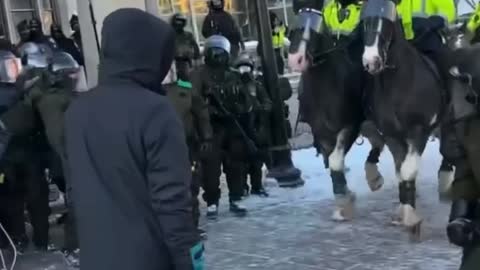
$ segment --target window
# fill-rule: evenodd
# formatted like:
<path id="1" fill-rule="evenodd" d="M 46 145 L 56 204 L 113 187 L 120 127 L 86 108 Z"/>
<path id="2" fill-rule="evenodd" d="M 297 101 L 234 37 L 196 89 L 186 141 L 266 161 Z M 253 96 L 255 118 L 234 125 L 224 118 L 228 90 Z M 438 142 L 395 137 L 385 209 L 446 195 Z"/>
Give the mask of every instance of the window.
<path id="1" fill-rule="evenodd" d="M 28 21 L 32 19 L 37 17 L 36 15 L 35 4 L 33 0 L 13 0 L 15 1 L 10 1 L 12 17 L 15 28 L 16 28 L 18 24 L 24 20 Z M 14 34 L 16 38 L 15 40 L 19 39 L 17 30 Z"/>
<path id="2" fill-rule="evenodd" d="M 8 28 L 6 23 L 6 19 L 5 15 L 6 15 L 4 8 L 4 6 L 2 5 L 0 5 L 0 38 L 3 39 L 8 39 Z M 0 3 L 1 4 L 1 1 Z"/>
<path id="3" fill-rule="evenodd" d="M 53 0 L 40 0 L 41 19 L 45 35 L 50 35 L 50 31 L 51 27 L 55 22 L 55 18 L 54 7 L 52 1 Z"/>

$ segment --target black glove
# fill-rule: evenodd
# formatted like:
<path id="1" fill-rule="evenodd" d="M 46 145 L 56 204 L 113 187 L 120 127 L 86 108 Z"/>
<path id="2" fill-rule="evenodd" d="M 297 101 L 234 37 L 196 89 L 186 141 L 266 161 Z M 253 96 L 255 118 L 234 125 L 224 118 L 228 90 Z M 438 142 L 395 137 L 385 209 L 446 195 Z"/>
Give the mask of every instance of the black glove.
<path id="1" fill-rule="evenodd" d="M 476 202 L 474 202 L 463 200 L 457 200 L 452 203 L 452 206 L 449 221 L 450 221 L 447 227 L 447 235 L 450 242 L 458 246 L 462 247 L 466 247 L 471 246 L 474 242 L 478 240 L 478 224 L 476 224 L 472 221 L 473 217 L 472 217 L 474 210 L 476 207 Z"/>
<path id="2" fill-rule="evenodd" d="M 213 144 L 211 140 L 206 140 L 202 142 L 200 146 L 200 152 L 202 156 L 208 155 L 209 154 L 213 152 Z"/>

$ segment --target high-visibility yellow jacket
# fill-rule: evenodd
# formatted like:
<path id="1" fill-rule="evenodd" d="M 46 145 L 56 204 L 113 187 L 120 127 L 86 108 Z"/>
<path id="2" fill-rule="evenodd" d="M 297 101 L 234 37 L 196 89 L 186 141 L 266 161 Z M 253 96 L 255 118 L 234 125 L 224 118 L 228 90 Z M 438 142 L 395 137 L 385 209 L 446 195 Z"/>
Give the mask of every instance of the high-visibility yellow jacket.
<path id="1" fill-rule="evenodd" d="M 445 19 L 445 25 L 453 23 L 456 17 L 456 10 L 455 5 L 453 0 L 401 0 L 397 7 L 398 16 L 402 19 L 402 23 L 406 39 L 411 40 L 415 38 L 414 27 L 414 20 L 419 19 L 427 19 L 432 16 L 439 16 Z"/>
<path id="2" fill-rule="evenodd" d="M 467 29 L 470 33 L 474 34 L 476 32 L 480 25 L 480 4 L 477 4 L 476 10 L 475 11 L 472 15 L 467 23 Z"/>
<path id="3" fill-rule="evenodd" d="M 344 8 L 346 13 L 345 17 L 341 22 L 339 17 L 339 13 L 342 9 L 341 5 L 335 1 L 331 1 L 325 6 L 324 11 L 324 16 L 325 24 L 334 35 L 338 36 L 342 35 L 346 36 L 350 35 L 359 23 L 360 19 L 360 15 L 362 6 L 362 2 L 355 4 L 351 4 Z"/>
<path id="4" fill-rule="evenodd" d="M 284 47 L 284 43 L 286 32 L 286 27 L 282 25 L 277 27 L 273 30 L 272 37 L 273 48 L 276 49 L 282 48 Z"/>

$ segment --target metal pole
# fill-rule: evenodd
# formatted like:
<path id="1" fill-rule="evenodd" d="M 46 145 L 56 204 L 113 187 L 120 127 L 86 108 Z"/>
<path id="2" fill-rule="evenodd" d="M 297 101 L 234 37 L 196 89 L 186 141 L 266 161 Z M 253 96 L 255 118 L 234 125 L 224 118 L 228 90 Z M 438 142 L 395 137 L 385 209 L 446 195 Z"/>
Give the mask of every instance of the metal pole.
<path id="1" fill-rule="evenodd" d="M 284 20 L 285 26 L 288 26 L 289 25 L 288 16 L 287 9 L 287 5 L 286 0 L 283 0 L 283 6 Z"/>
<path id="2" fill-rule="evenodd" d="M 291 158 L 291 151 L 288 139 L 285 120 L 284 106 L 284 102 L 281 98 L 279 91 L 278 74 L 272 40 L 272 35 L 267 4 L 265 0 L 256 0 L 256 7 L 259 36 L 259 40 L 262 48 L 261 55 L 263 71 L 263 77 L 265 86 L 269 93 L 273 103 L 273 108 L 271 120 L 272 138 L 272 145 L 271 149 L 273 162 L 272 167 L 269 171 L 269 177 L 274 178 L 278 181 L 280 187 L 295 187 L 303 185 L 304 181 L 301 178 L 301 171 L 294 167 Z"/>

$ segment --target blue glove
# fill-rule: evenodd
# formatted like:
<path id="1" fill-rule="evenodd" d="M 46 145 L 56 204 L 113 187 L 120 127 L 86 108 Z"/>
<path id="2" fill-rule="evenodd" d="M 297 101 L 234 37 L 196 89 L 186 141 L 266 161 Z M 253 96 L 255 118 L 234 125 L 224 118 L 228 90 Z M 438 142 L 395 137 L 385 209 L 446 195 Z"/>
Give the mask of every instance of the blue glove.
<path id="1" fill-rule="evenodd" d="M 192 259 L 193 270 L 203 270 L 205 269 L 204 264 L 205 264 L 204 253 L 204 246 L 202 242 L 200 242 L 193 247 L 190 250 L 191 259 Z"/>

